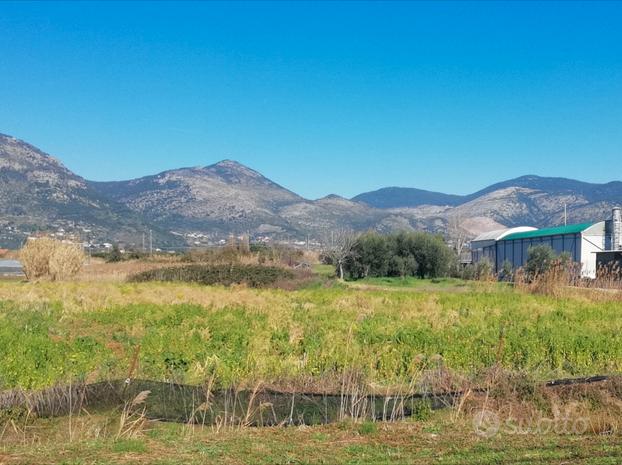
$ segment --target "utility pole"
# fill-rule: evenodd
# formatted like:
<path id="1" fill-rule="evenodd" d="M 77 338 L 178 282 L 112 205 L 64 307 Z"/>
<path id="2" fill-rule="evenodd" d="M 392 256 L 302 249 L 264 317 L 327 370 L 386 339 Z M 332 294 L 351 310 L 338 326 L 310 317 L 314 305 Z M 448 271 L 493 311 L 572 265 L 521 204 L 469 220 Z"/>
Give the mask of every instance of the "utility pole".
<path id="1" fill-rule="evenodd" d="M 564 203 L 564 225 L 567 226 L 567 205 L 568 204 Z"/>
<path id="2" fill-rule="evenodd" d="M 150 257 L 153 253 L 153 244 L 152 231 L 150 228 L 149 233 L 149 239 Z"/>
<path id="3" fill-rule="evenodd" d="M 146 250 L 145 249 L 145 233 L 143 230 L 142 235 L 142 251 L 144 254 Z"/>

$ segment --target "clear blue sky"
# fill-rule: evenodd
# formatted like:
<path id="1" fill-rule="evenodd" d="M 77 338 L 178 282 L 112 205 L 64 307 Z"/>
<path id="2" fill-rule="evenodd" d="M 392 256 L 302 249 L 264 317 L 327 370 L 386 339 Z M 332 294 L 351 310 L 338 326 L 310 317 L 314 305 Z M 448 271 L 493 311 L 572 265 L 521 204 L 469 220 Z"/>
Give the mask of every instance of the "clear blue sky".
<path id="1" fill-rule="evenodd" d="M 70 169 L 87 178 L 97 180 L 127 179 L 182 166 L 208 165 L 226 157 L 240 161 L 302 195 L 313 198 L 332 193 L 348 196 L 385 186 L 407 186 L 464 194 L 494 182 L 525 174 L 556 175 L 601 182 L 622 178 L 622 2 L 426 3 L 162 3 L 4 3 L 0 3 L 0 132 L 17 136 L 60 158 Z"/>

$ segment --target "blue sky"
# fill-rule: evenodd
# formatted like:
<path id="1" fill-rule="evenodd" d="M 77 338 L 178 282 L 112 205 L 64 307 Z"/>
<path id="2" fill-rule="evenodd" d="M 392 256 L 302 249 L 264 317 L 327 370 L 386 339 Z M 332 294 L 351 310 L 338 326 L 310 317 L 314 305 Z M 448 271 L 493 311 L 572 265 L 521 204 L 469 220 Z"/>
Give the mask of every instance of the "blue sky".
<path id="1" fill-rule="evenodd" d="M 0 131 L 23 139 L 60 158 L 70 169 L 87 178 L 97 180 L 127 179 L 182 166 L 207 165 L 228 157 L 245 163 L 286 187 L 312 199 L 331 193 L 349 196 L 381 187 L 397 185 L 464 194 L 501 180 L 525 174 L 553 175 L 603 182 L 622 178 L 622 2 L 524 2 L 268 3 L 120 3 L 0 3 Z"/>

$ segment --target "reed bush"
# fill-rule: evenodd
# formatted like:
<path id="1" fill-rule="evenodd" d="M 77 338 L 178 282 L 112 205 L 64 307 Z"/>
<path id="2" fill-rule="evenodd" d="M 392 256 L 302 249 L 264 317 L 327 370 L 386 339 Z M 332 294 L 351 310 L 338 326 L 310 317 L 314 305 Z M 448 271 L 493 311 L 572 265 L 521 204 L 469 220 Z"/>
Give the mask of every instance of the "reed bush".
<path id="1" fill-rule="evenodd" d="M 59 280 L 66 279 L 73 276 L 79 272 L 85 260 L 85 256 L 80 246 L 72 243 L 66 243 L 50 238 L 43 237 L 29 240 L 20 252 L 20 259 L 26 276 L 28 280 L 43 278 L 48 278 L 54 280 Z"/>

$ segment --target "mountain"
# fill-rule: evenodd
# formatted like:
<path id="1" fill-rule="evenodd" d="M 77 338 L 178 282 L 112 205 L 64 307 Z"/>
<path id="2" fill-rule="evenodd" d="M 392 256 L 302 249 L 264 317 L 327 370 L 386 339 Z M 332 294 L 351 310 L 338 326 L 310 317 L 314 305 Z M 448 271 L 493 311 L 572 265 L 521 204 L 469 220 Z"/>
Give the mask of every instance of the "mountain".
<path id="1" fill-rule="evenodd" d="M 508 226 L 530 225 L 542 227 L 563 223 L 564 207 L 566 205 L 569 222 L 593 221 L 609 217 L 611 208 L 622 203 L 622 182 L 616 181 L 604 184 L 594 184 L 563 178 L 528 175 L 494 184 L 472 194 L 461 196 L 449 196 L 432 192 L 408 188 L 395 188 L 383 189 L 358 195 L 354 199 L 362 199 L 371 205 L 394 212 L 398 207 L 402 214 L 412 215 L 426 222 L 442 219 L 451 219 L 474 223 L 473 219 L 492 220 L 498 224 Z M 479 229 L 477 220 L 474 229 Z M 436 206 L 437 210 L 430 208 Z"/>
<path id="2" fill-rule="evenodd" d="M 390 208 L 416 207 L 422 205 L 446 205 L 453 206 L 458 205 L 463 202 L 464 196 L 447 194 L 413 188 L 393 187 L 387 187 L 373 191 L 357 195 L 352 200 L 365 203 L 373 207 L 385 209 Z"/>
<path id="3" fill-rule="evenodd" d="M 143 216 L 149 221 L 162 227 L 181 232 L 206 231 L 214 238 L 229 234 L 250 232 L 254 235 L 304 237 L 309 234 L 318 237 L 335 228 L 347 228 L 357 230 L 372 228 L 386 213 L 357 202 L 333 195 L 314 201 L 305 199 L 268 179 L 256 171 L 231 160 L 225 160 L 209 166 L 177 169 L 129 181 L 107 182 L 90 182 L 89 186 L 101 195 L 124 205 Z"/>
<path id="4" fill-rule="evenodd" d="M 129 181 L 107 182 L 90 182 L 89 186 L 102 195 L 127 206 L 134 211 L 142 215 L 149 221 L 170 229 L 193 230 L 208 230 L 222 235 L 231 232 L 241 233 L 250 230 L 285 231 L 290 227 L 285 220 L 278 215 L 278 210 L 282 207 L 305 200 L 301 197 L 271 181 L 257 172 L 234 161 L 225 160 L 210 166 L 178 169 Z"/>
<path id="5" fill-rule="evenodd" d="M 0 242 L 15 247 L 24 241 L 26 234 L 42 230 L 55 230 L 59 235 L 72 233 L 84 239 L 103 240 L 137 241 L 137 232 L 149 229 L 140 217 L 123 205 L 114 202 L 90 188 L 87 181 L 70 171 L 56 159 L 29 144 L 9 136 L 0 134 Z M 162 241 L 168 239 L 174 242 L 179 240 L 162 231 L 156 231 Z"/>
<path id="6" fill-rule="evenodd" d="M 93 241 L 120 241 L 138 245 L 146 231 L 153 230 L 155 246 L 205 245 L 223 239 L 229 234 L 250 233 L 253 237 L 324 240 L 333 230 L 345 228 L 360 231 L 372 229 L 384 232 L 400 230 L 426 230 L 444 234 L 457 228 L 469 236 L 506 226 L 531 225 L 539 227 L 562 224 L 565 204 L 569 222 L 597 221 L 609 217 L 611 208 L 622 203 L 622 182 L 617 181 L 604 184 L 592 184 L 564 178 L 525 176 L 494 184 L 472 194 L 462 196 L 409 188 L 390 187 L 358 195 L 352 199 L 331 195 L 315 200 L 306 199 L 272 181 L 253 169 L 231 160 L 225 160 L 209 166 L 175 169 L 133 180 L 106 182 L 88 181 L 70 171 L 57 160 L 33 146 L 9 136 L 0 135 L 0 246 L 14 246 L 23 241 L 26 234 L 39 230 L 71 233 Z"/>
<path id="7" fill-rule="evenodd" d="M 622 182 L 617 181 L 601 184 L 589 183 L 566 178 L 556 177 L 542 177 L 534 175 L 528 175 L 494 184 L 486 188 L 464 197 L 470 200 L 480 197 L 489 193 L 503 189 L 515 187 L 539 191 L 546 192 L 552 195 L 577 195 L 582 197 L 591 202 L 609 201 L 613 198 L 622 197 Z"/>
<path id="8" fill-rule="evenodd" d="M 279 215 L 287 220 L 293 230 L 312 235 L 316 238 L 322 239 L 336 229 L 349 229 L 359 231 L 377 228 L 379 222 L 387 216 L 386 212 L 365 205 L 336 195 L 330 195 L 317 200 L 299 202 L 284 207 L 279 210 Z"/>

